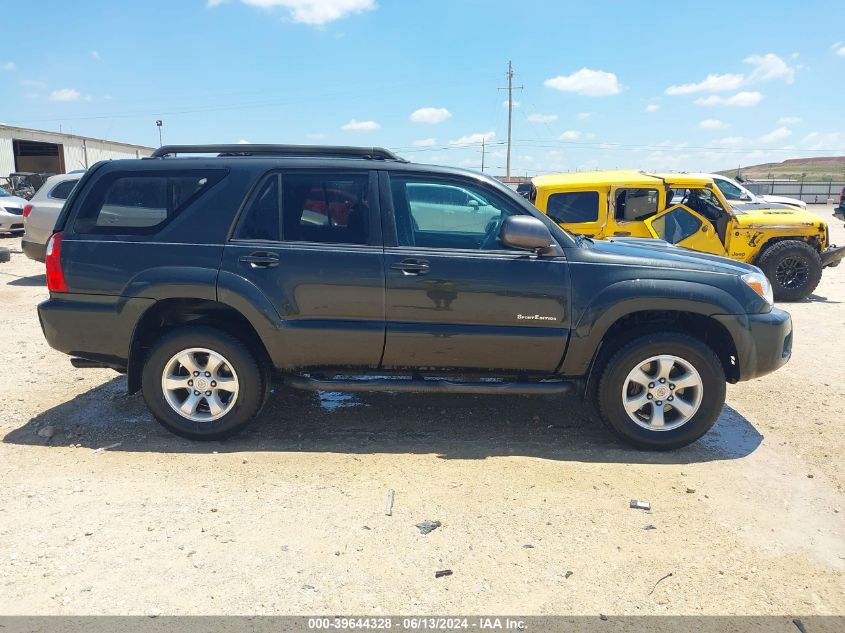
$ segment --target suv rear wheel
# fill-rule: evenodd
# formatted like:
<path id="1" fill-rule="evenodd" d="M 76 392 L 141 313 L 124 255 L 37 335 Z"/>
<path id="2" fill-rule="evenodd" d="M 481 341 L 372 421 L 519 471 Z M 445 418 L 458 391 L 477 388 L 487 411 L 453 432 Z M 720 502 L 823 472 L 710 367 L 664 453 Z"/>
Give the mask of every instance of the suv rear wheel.
<path id="1" fill-rule="evenodd" d="M 236 433 L 256 415 L 264 401 L 266 376 L 255 357 L 241 341 L 222 331 L 202 326 L 191 326 L 172 331 L 159 340 L 149 354 L 142 372 L 143 395 L 150 410 L 160 423 L 175 434 L 194 440 L 217 440 Z"/>
<path id="2" fill-rule="evenodd" d="M 604 423 L 622 439 L 638 448 L 653 450 L 670 450 L 690 444 L 707 432 L 715 422 L 724 404 L 726 388 L 725 374 L 721 363 L 712 350 L 702 342 L 688 335 L 670 332 L 642 336 L 619 349 L 605 364 L 601 374 L 597 395 L 599 412 Z"/>
<path id="3" fill-rule="evenodd" d="M 782 301 L 798 301 L 806 297 L 814 291 L 820 281 L 822 273 L 821 259 L 817 251 L 807 243 L 797 240 L 785 240 L 774 244 L 765 250 L 756 263 L 764 272 L 772 284 L 775 299 Z"/>

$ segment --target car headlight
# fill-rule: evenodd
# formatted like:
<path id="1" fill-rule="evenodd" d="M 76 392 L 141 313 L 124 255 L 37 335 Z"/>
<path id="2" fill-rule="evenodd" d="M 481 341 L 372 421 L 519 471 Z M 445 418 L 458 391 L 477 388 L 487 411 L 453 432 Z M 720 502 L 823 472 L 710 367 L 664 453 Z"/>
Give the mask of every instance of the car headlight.
<path id="1" fill-rule="evenodd" d="M 773 291 L 771 283 L 763 273 L 753 272 L 741 276 L 742 281 L 752 289 L 766 301 L 770 305 L 774 305 Z"/>

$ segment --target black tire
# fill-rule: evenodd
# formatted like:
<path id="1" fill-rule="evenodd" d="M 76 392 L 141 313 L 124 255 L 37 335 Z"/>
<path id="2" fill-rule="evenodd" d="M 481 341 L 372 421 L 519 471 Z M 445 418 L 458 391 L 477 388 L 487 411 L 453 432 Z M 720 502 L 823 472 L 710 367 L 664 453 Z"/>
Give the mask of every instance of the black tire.
<path id="1" fill-rule="evenodd" d="M 760 267 L 772 284 L 773 288 L 774 298 L 779 301 L 798 301 L 805 298 L 815 290 L 820 281 L 822 273 L 822 265 L 820 256 L 814 248 L 805 242 L 796 240 L 786 240 L 778 242 L 767 248 L 757 260 L 756 265 Z"/>
<path id="2" fill-rule="evenodd" d="M 237 433 L 256 416 L 264 403 L 269 387 L 266 380 L 267 370 L 261 366 L 255 356 L 243 342 L 225 332 L 205 326 L 189 326 L 173 330 L 162 337 L 155 345 L 147 357 L 142 372 L 142 389 L 145 402 L 155 418 L 166 428 L 175 434 L 193 440 L 219 440 Z M 231 409 L 222 416 L 212 421 L 197 422 L 184 417 L 175 411 L 167 401 L 162 383 L 162 375 L 170 359 L 179 352 L 191 348 L 202 348 L 214 351 L 224 357 L 237 375 L 238 385 L 237 397 Z"/>
<path id="3" fill-rule="evenodd" d="M 597 396 L 597 404 L 601 419 L 618 437 L 634 447 L 647 450 L 672 450 L 688 445 L 700 438 L 712 427 L 719 415 L 725 401 L 726 381 L 723 367 L 713 350 L 699 340 L 683 333 L 665 332 L 644 335 L 623 346 L 610 357 L 601 370 Z M 670 430 L 656 430 L 645 428 L 634 421 L 623 406 L 623 388 L 630 372 L 648 359 L 660 355 L 671 355 L 682 359 L 696 369 L 701 379 L 702 397 L 698 410 L 682 425 Z"/>

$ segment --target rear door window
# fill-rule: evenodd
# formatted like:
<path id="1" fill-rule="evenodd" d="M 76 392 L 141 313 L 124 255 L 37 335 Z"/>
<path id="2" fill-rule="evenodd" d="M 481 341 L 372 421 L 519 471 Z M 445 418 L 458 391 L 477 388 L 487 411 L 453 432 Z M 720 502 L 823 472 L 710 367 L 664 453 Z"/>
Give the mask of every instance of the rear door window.
<path id="1" fill-rule="evenodd" d="M 599 212 L 599 195 L 597 191 L 585 191 L 581 192 L 555 193 L 550 195 L 547 204 L 547 215 L 558 223 L 563 224 L 568 224 L 588 222 L 597 222 Z"/>
<path id="2" fill-rule="evenodd" d="M 657 213 L 659 201 L 658 189 L 635 188 L 617 189 L 615 196 L 615 216 L 618 221 L 639 221 Z"/>
<path id="3" fill-rule="evenodd" d="M 74 230 L 79 233 L 130 234 L 153 234 L 200 197 L 226 174 L 224 170 L 210 170 L 206 171 L 184 170 L 177 173 L 163 173 L 159 172 L 123 174 L 118 173 L 106 176 L 97 184 L 83 204 L 74 224 Z"/>

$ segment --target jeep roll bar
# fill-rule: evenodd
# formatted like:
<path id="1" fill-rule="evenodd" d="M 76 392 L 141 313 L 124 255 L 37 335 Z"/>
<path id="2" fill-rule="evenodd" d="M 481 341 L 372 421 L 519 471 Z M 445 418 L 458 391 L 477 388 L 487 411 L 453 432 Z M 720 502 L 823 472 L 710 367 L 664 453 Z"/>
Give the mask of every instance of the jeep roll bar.
<path id="1" fill-rule="evenodd" d="M 216 154 L 221 157 L 230 156 L 298 156 L 358 158 L 374 160 L 388 160 L 408 162 L 387 149 L 374 147 L 332 146 L 293 145 L 254 144 L 212 144 L 208 145 L 170 145 L 160 147 L 151 154 L 150 158 L 161 158 L 178 154 Z"/>

